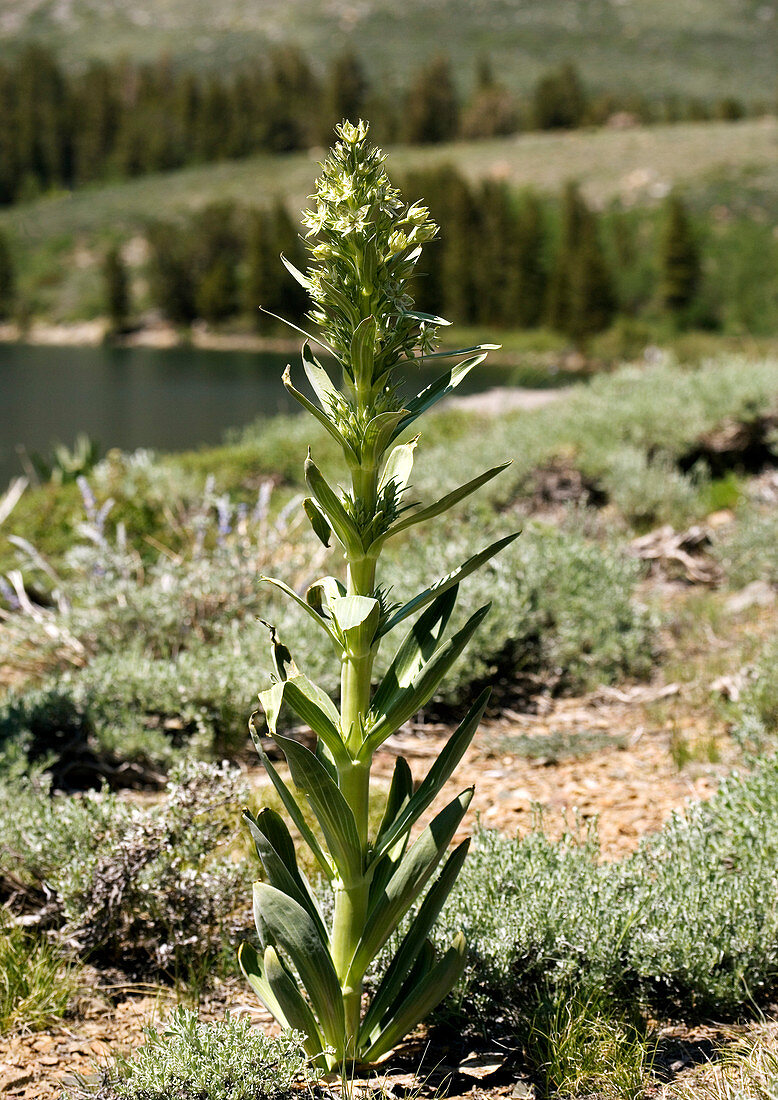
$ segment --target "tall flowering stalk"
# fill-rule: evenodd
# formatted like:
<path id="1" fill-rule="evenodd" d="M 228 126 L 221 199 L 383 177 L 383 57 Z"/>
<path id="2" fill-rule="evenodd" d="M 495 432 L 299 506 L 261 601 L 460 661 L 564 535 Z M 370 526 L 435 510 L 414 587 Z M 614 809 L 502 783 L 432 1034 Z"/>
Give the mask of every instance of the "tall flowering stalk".
<path id="1" fill-rule="evenodd" d="M 375 836 L 368 831 L 372 758 L 383 742 L 428 701 L 485 616 L 488 605 L 476 612 L 459 631 L 445 638 L 460 581 L 509 543 L 515 534 L 494 543 L 401 606 L 391 603 L 376 574 L 380 554 L 389 540 L 450 509 L 500 472 L 498 465 L 425 508 L 412 502 L 409 489 L 416 440 L 397 442 L 422 413 L 453 390 L 493 345 L 436 353 L 437 327 L 449 322 L 417 312 L 405 289 L 424 245 L 438 232 L 423 205 L 405 205 L 385 174 L 382 154 L 367 141 L 367 123 L 343 124 L 316 187 L 315 206 L 304 215 L 312 263 L 306 275 L 284 263 L 312 297 L 312 318 L 340 368 L 337 386 L 305 342 L 301 362 L 315 401 L 296 389 L 288 367 L 283 380 L 288 391 L 340 443 L 350 474 L 350 488 L 333 487 L 308 454 L 304 475 L 310 494 L 303 506 L 315 532 L 326 546 L 334 538 L 345 554 L 345 583 L 329 575 L 314 583 L 303 596 L 271 578 L 325 633 L 341 662 L 340 708 L 298 669 L 289 650 L 272 631 L 275 682 L 259 696 L 271 732 L 286 758 L 296 794 L 269 760 L 251 722 L 256 747 L 291 821 L 334 891 L 334 915 L 328 927 L 314 893 L 299 868 L 292 838 L 280 815 L 267 808 L 258 815 L 243 813 L 265 871 L 265 881 L 254 884 L 254 910 L 261 951 L 243 943 L 238 959 L 250 984 L 280 1023 L 305 1033 L 308 1053 L 325 1066 L 377 1061 L 449 993 L 463 970 L 466 945 L 462 933 L 439 958 L 428 936 L 462 865 L 469 841 L 447 852 L 471 800 L 472 788 L 457 794 L 410 845 L 410 832 L 446 783 L 474 735 L 487 702 L 488 690 L 481 694 L 416 790 L 406 761 L 398 757 L 383 818 Z M 411 401 L 401 402 L 392 369 L 408 358 L 466 355 Z M 368 968 L 409 911 L 418 904 L 413 921 L 363 1015 L 363 981 Z M 317 734 L 315 752 L 277 731 L 278 716 L 284 702 Z M 380 646 L 390 632 L 415 616 L 381 681 L 373 688 L 373 667 Z M 323 845 L 305 821 L 297 794 L 305 798 L 319 824 Z M 441 864 L 442 868 L 419 905 L 420 898 Z"/>

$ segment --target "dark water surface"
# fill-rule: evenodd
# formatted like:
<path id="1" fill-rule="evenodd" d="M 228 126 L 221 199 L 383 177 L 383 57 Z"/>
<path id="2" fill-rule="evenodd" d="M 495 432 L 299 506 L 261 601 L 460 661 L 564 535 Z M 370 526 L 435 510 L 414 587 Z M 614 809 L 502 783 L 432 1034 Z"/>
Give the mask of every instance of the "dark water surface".
<path id="1" fill-rule="evenodd" d="M 0 345 L 0 493 L 9 479 L 22 471 L 18 450 L 48 455 L 54 441 L 71 446 L 80 431 L 99 443 L 103 453 L 114 446 L 128 451 L 144 446 L 160 451 L 177 451 L 220 442 L 227 428 L 247 424 L 259 418 L 300 410 L 286 393 L 279 377 L 290 356 L 274 353 L 204 351 L 181 348 L 168 350 Z M 465 380 L 458 392 L 477 392 L 505 382 L 506 370 L 482 364 Z M 449 363 L 440 360 L 435 368 L 411 368 L 421 389 Z"/>

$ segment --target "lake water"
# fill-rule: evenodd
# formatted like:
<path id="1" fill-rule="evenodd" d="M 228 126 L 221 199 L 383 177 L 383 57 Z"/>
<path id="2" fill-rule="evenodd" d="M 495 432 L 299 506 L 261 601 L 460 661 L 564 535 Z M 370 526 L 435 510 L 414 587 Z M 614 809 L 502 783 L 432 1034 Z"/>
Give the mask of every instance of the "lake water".
<path id="1" fill-rule="evenodd" d="M 160 451 L 177 451 L 220 442 L 228 428 L 245 425 L 259 418 L 300 410 L 287 394 L 279 378 L 290 356 L 274 353 L 230 352 L 184 349 L 58 348 L 0 344 L 0 492 L 10 478 L 22 472 L 19 450 L 47 455 L 55 441 L 71 446 L 80 431 L 99 443 L 103 453 L 114 446 L 129 451 L 143 446 Z M 505 382 L 506 369 L 483 364 L 466 379 L 457 392 L 477 392 Z M 438 361 L 437 367 L 412 368 L 421 389 L 447 365 Z"/>

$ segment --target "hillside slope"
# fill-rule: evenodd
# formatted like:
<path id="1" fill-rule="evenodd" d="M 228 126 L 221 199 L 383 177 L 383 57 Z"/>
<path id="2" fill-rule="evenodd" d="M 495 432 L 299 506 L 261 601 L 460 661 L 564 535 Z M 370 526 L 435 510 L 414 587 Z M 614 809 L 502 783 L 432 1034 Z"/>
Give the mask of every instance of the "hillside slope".
<path id="1" fill-rule="evenodd" d="M 489 141 L 465 142 L 421 148 L 396 147 L 388 151 L 388 169 L 394 175 L 439 164 L 452 164 L 472 179 L 492 177 L 508 180 L 515 187 L 530 186 L 542 192 L 555 192 L 571 179 L 578 180 L 587 198 L 598 206 L 617 198 L 626 203 L 652 203 L 662 198 L 674 185 L 689 189 L 704 205 L 724 187 L 767 203 L 778 191 L 778 120 L 771 117 L 731 123 L 705 123 L 637 128 L 623 131 L 603 129 L 561 134 L 529 134 Z M 230 199 L 258 207 L 280 196 L 294 212 L 304 205 L 316 177 L 323 149 L 306 153 L 277 156 L 265 154 L 235 162 L 224 162 L 54 195 L 0 211 L 0 223 L 21 245 L 53 244 L 58 238 L 137 229 L 149 220 L 195 210 L 214 200 Z"/>
<path id="2" fill-rule="evenodd" d="M 75 63 L 94 56 L 155 58 L 161 53 L 197 65 L 216 66 L 252 57 L 269 45 L 293 43 L 321 62 L 352 43 L 368 62 L 374 80 L 392 84 L 445 46 L 457 65 L 463 83 L 471 81 L 474 59 L 488 52 L 501 79 L 516 90 L 529 88 L 540 72 L 562 59 L 573 58 L 592 87 L 620 90 L 633 89 L 653 95 L 677 93 L 711 99 L 732 95 L 748 99 L 775 98 L 775 63 L 778 52 L 778 14 L 776 0 L 582 0 L 358 0 L 223 0 L 216 5 L 206 0 L 5 0 L 0 13 L 0 53 L 12 51 L 31 38 L 46 41 Z"/>

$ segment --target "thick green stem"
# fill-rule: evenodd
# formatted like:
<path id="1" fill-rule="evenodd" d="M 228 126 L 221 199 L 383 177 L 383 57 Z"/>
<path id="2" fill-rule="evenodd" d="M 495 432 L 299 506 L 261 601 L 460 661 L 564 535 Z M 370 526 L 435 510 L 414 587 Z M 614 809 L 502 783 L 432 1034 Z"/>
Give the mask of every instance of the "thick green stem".
<path id="1" fill-rule="evenodd" d="M 355 1055 L 361 1013 L 362 979 L 348 979 L 351 962 L 367 923 L 369 890 L 369 880 L 364 876 L 353 882 L 337 882 L 335 888 L 335 906 L 331 939 L 333 963 L 341 985 L 346 1026 L 344 1057 L 351 1060 Z M 352 755 L 356 754 L 361 744 L 364 719 L 370 707 L 372 671 L 375 652 L 372 646 L 364 652 L 344 654 L 341 678 L 341 720 L 347 746 Z M 370 785 L 370 762 L 352 765 L 339 771 L 339 786 L 354 815 L 363 856 L 363 867 L 367 859 Z M 375 588 L 376 559 L 372 557 L 355 557 L 348 560 L 347 592 L 351 595 L 371 596 Z M 375 468 L 356 467 L 352 472 L 354 496 L 370 510 L 375 507 L 377 476 Z"/>
<path id="2" fill-rule="evenodd" d="M 331 948 L 334 967 L 341 985 L 345 1020 L 344 1056 L 353 1060 L 361 1013 L 362 981 L 347 980 L 352 959 L 367 923 L 369 890 L 369 881 L 363 876 L 353 883 L 338 882 L 335 887 L 335 906 L 332 931 Z M 340 775 L 341 790 L 354 813 L 364 852 L 366 852 L 370 768 L 362 765 L 356 765 Z"/>

